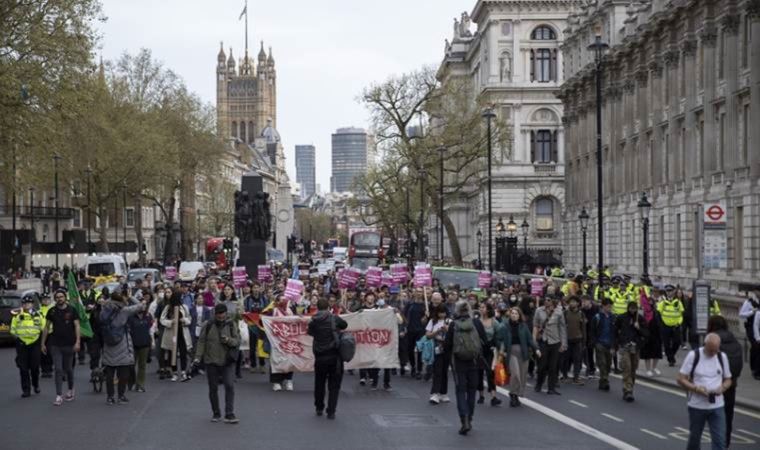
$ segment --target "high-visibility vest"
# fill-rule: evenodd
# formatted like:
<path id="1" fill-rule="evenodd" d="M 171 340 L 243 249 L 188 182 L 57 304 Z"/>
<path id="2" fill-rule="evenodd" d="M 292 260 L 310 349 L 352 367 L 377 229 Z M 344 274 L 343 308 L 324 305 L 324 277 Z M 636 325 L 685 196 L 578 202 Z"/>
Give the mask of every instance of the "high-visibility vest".
<path id="1" fill-rule="evenodd" d="M 721 312 L 719 304 L 717 300 L 713 299 L 709 308 L 709 313 L 711 316 L 715 315 L 720 316 Z"/>
<path id="2" fill-rule="evenodd" d="M 684 306 L 679 299 L 672 299 L 670 300 L 663 300 L 658 303 L 657 308 L 664 324 L 669 327 L 673 327 L 680 326 L 683 321 Z"/>
<path id="3" fill-rule="evenodd" d="M 597 279 L 598 277 L 598 273 L 596 270 L 592 269 L 587 272 L 587 276 L 592 279 Z"/>
<path id="4" fill-rule="evenodd" d="M 600 296 L 601 287 L 598 284 L 594 289 L 594 293 L 593 297 L 596 302 L 601 303 L 602 299 Z M 612 292 L 609 288 L 602 293 L 602 298 L 607 298 L 614 301 L 612 296 Z"/>
<path id="5" fill-rule="evenodd" d="M 566 281 L 560 289 L 562 293 L 565 297 L 567 297 L 571 295 L 576 295 L 578 292 L 578 284 L 573 281 Z"/>
<path id="6" fill-rule="evenodd" d="M 627 296 L 616 288 L 608 290 L 612 300 L 612 313 L 616 315 L 622 315 L 626 313 L 629 300 Z"/>
<path id="7" fill-rule="evenodd" d="M 601 272 L 609 278 L 612 278 L 612 273 L 610 269 L 606 269 Z"/>
<path id="8" fill-rule="evenodd" d="M 11 322 L 10 333 L 18 338 L 26 345 L 30 345 L 36 342 L 39 338 L 44 326 L 44 321 L 39 312 L 33 311 L 31 313 L 23 311 L 12 318 Z"/>
<path id="9" fill-rule="evenodd" d="M 559 267 L 555 267 L 550 272 L 552 277 L 560 277 L 562 276 L 562 272 L 560 268 Z"/>

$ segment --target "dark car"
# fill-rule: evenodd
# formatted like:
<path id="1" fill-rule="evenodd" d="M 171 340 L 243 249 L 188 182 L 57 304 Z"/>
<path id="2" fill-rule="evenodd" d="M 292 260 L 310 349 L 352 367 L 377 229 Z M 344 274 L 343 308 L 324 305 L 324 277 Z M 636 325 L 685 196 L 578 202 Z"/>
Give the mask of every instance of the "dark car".
<path id="1" fill-rule="evenodd" d="M 6 343 L 13 342 L 13 338 L 10 333 L 10 327 L 13 316 L 13 312 L 19 310 L 21 306 L 23 298 L 30 297 L 34 299 L 35 303 L 35 307 L 39 307 L 39 293 L 35 291 L 18 291 L 12 290 L 4 291 L 0 290 L 0 343 Z"/>

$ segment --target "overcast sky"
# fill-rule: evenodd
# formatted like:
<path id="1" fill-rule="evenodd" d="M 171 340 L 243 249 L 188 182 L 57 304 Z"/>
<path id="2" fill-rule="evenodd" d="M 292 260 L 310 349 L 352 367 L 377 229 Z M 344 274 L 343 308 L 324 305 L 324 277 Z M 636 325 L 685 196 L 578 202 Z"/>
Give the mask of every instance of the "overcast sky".
<path id="1" fill-rule="evenodd" d="M 323 191 L 328 191 L 331 168 L 331 135 L 336 128 L 347 126 L 367 127 L 367 112 L 356 100 L 363 88 L 374 82 L 427 65 L 437 65 L 443 57 L 444 39 L 451 39 L 454 18 L 474 6 L 476 0 L 249 0 L 249 52 L 255 57 L 262 39 L 266 48 L 272 45 L 278 77 L 278 129 L 281 133 L 291 179 L 295 180 L 294 147 L 297 143 L 316 145 L 317 182 Z M 226 53 L 231 46 L 238 62 L 244 48 L 244 21 L 237 21 L 246 0 L 102 0 L 107 21 L 100 26 L 102 34 L 101 51 L 105 59 L 116 59 L 124 52 L 134 53 L 142 47 L 151 49 L 154 57 L 183 77 L 189 88 L 208 102 L 215 103 L 215 69 L 220 40 L 224 42 Z"/>

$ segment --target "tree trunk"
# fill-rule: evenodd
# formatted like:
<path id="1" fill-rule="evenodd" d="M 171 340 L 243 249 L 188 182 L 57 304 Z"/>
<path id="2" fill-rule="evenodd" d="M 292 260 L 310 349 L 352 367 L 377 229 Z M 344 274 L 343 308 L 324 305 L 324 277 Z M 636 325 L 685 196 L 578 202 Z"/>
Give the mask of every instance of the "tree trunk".
<path id="1" fill-rule="evenodd" d="M 174 229 L 174 211 L 176 204 L 176 196 L 171 195 L 167 209 L 164 213 L 166 232 L 166 242 L 164 248 L 164 264 L 166 265 L 171 263 L 175 254 Z"/>
<path id="2" fill-rule="evenodd" d="M 453 265 L 459 266 L 463 265 L 461 249 L 459 243 L 455 228 L 453 223 L 450 218 L 448 212 L 444 211 L 443 218 L 443 222 L 446 232 L 450 246 L 451 254 Z"/>
<path id="3" fill-rule="evenodd" d="M 99 234 L 98 251 L 102 253 L 108 253 L 109 249 L 107 235 L 107 216 L 108 218 L 107 208 L 105 214 L 103 208 L 98 207 L 97 212 L 97 216 L 99 219 Z"/>

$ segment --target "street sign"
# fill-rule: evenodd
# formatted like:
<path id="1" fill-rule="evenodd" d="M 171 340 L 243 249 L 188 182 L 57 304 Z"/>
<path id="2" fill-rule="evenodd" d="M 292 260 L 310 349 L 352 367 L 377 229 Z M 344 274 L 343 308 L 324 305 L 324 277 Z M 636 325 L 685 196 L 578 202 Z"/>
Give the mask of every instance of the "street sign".
<path id="1" fill-rule="evenodd" d="M 707 325 L 709 317 L 709 308 L 711 296 L 711 287 L 709 282 L 705 280 L 696 280 L 694 283 L 694 299 L 692 307 L 693 307 L 693 316 L 695 319 L 696 330 L 697 334 L 704 335 L 707 331 Z"/>
<path id="2" fill-rule="evenodd" d="M 727 216 L 725 202 L 704 203 L 703 212 L 703 243 L 704 247 L 703 264 L 704 268 L 709 269 L 727 269 L 728 256 L 727 247 Z"/>

